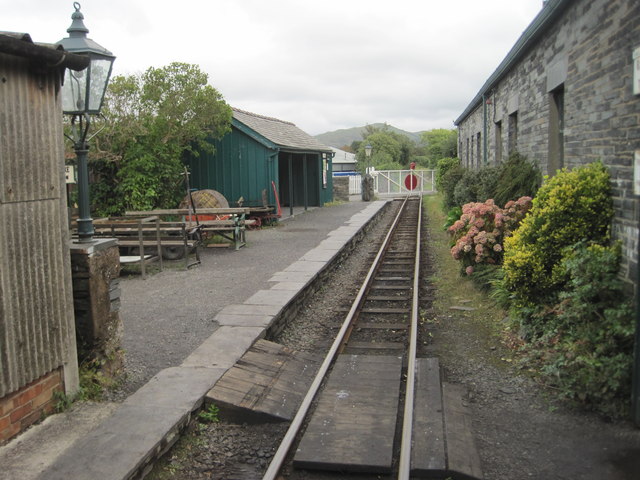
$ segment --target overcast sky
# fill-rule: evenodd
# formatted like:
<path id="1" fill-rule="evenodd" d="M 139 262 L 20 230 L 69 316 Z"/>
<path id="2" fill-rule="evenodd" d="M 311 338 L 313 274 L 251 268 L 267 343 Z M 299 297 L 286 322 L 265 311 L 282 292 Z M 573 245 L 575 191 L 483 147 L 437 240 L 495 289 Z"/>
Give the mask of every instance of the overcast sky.
<path id="1" fill-rule="evenodd" d="M 410 131 L 453 127 L 453 120 L 458 117 L 542 7 L 541 0 L 139 0 L 83 0 L 81 9 L 91 38 L 115 54 L 114 74 L 132 74 L 178 61 L 196 64 L 209 75 L 209 81 L 233 107 L 290 121 L 312 135 L 334 130 L 382 122 Z M 56 42 L 67 35 L 74 3 L 68 0 L 0 0 L 0 30 L 30 33 L 35 42 Z"/>

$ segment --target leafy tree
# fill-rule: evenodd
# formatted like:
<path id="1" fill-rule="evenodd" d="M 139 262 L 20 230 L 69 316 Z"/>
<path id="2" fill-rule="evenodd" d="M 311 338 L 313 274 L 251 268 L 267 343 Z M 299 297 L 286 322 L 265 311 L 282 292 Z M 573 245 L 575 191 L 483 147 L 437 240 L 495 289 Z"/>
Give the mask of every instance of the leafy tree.
<path id="1" fill-rule="evenodd" d="M 377 166 L 394 162 L 398 163 L 401 156 L 401 146 L 397 139 L 388 132 L 378 130 L 374 133 L 370 134 L 362 141 L 356 154 L 356 158 L 359 164 L 366 165 Z M 371 159 L 366 158 L 365 149 L 365 145 L 371 145 L 372 149 Z"/>
<path id="2" fill-rule="evenodd" d="M 392 136 L 394 136 L 400 145 L 400 158 L 398 159 L 398 163 L 405 167 L 408 167 L 414 154 L 415 148 L 415 143 L 410 138 L 405 135 L 400 134 L 396 132 L 391 132 Z"/>
<path id="3" fill-rule="evenodd" d="M 451 130 L 447 129 L 435 129 L 423 132 L 421 138 L 422 142 L 425 146 L 425 153 L 431 165 L 435 166 L 438 161 L 443 158 L 451 158 L 457 156 L 457 132 L 455 129 Z"/>
<path id="4" fill-rule="evenodd" d="M 355 151 L 357 151 L 352 148 L 353 142 L 352 145 L 344 145 L 338 148 L 341 150 L 351 153 L 355 153 Z"/>
<path id="5" fill-rule="evenodd" d="M 361 164 L 367 164 L 368 161 L 365 154 L 365 145 L 372 145 L 372 155 L 369 163 L 379 169 L 388 169 L 392 167 L 396 169 L 406 168 L 409 164 L 413 155 L 415 144 L 411 139 L 404 135 L 382 128 L 367 126 L 366 128 L 374 133 L 369 134 L 359 143 L 356 155 L 357 160 Z"/>
<path id="6" fill-rule="evenodd" d="M 184 155 L 188 152 L 195 154 L 200 150 L 213 152 L 209 138 L 220 138 L 230 130 L 231 110 L 218 91 L 208 84 L 208 76 L 195 65 L 177 62 L 161 68 L 150 68 L 141 75 L 115 77 L 110 84 L 105 100 L 104 114 L 106 119 L 96 152 L 92 152 L 91 165 L 95 179 L 92 189 L 94 211 L 99 215 L 119 214 L 128 209 L 142 210 L 154 208 L 173 208 L 183 195 L 181 175 Z"/>

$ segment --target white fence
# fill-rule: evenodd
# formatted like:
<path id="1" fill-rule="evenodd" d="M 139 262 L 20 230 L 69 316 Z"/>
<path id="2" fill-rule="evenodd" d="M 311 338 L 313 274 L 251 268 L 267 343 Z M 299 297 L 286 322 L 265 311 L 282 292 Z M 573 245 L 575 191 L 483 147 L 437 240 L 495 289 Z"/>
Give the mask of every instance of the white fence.
<path id="1" fill-rule="evenodd" d="M 371 173 L 374 179 L 374 188 L 376 195 L 383 196 L 391 196 L 411 193 L 422 194 L 430 194 L 435 193 L 435 170 L 407 170 L 379 171 L 373 170 Z M 349 195 L 361 195 L 361 184 L 362 180 L 360 175 L 349 175 Z"/>

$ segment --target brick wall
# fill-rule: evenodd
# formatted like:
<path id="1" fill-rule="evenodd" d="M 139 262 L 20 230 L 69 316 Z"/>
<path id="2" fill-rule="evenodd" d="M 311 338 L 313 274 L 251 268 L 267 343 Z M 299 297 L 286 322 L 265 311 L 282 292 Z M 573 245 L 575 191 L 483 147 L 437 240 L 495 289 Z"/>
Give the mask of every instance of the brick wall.
<path id="1" fill-rule="evenodd" d="M 54 392 L 64 392 L 63 384 L 62 367 L 45 375 L 14 392 L 0 399 L 0 443 L 10 439 L 54 410 L 55 406 Z"/>
<path id="2" fill-rule="evenodd" d="M 485 99 L 459 125 L 459 155 L 465 166 L 476 167 L 483 164 L 485 134 L 487 143 L 487 164 L 494 164 L 499 151 L 503 151 L 502 160 L 507 158 L 510 144 L 515 140 L 517 150 L 539 165 L 544 174 L 554 174 L 558 167 L 571 168 L 601 159 L 611 173 L 615 218 L 612 230 L 616 238 L 622 241 L 624 254 L 622 274 L 630 284 L 636 284 L 638 235 L 639 201 L 633 194 L 633 165 L 634 151 L 640 148 L 640 96 L 632 94 L 633 50 L 640 46 L 640 3 L 635 0 L 581 0 L 574 2 L 549 24 L 548 29 L 485 95 Z M 552 127 L 554 94 L 562 91 L 564 108 L 563 161 L 559 162 L 550 145 L 556 133 Z M 510 125 L 517 120 L 517 135 L 510 131 Z M 480 152 L 477 148 L 478 133 L 482 138 Z"/>

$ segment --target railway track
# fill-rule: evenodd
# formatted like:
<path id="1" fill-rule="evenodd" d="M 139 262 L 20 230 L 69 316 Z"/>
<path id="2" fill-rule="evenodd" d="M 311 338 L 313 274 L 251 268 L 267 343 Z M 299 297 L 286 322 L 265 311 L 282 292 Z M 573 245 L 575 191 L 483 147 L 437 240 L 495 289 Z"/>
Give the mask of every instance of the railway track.
<path id="1" fill-rule="evenodd" d="M 419 197 L 406 197 L 403 202 L 334 341 L 265 474 L 263 480 L 279 478 L 282 466 L 296 443 L 293 467 L 331 471 L 388 474 L 400 479 L 412 477 L 412 457 L 413 433 L 416 429 L 414 414 L 416 383 L 416 364 L 419 294 L 422 201 Z M 439 469 L 445 474 L 446 465 Z"/>

